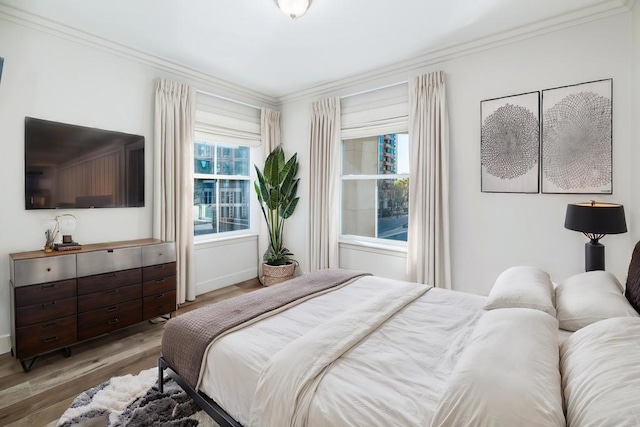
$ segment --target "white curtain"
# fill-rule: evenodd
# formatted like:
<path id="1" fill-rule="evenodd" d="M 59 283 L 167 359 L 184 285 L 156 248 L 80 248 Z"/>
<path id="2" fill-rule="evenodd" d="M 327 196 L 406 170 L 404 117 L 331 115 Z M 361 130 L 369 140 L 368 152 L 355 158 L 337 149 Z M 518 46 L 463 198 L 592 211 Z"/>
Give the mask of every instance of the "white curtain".
<path id="1" fill-rule="evenodd" d="M 154 185 L 153 234 L 155 238 L 175 242 L 177 257 L 177 299 L 178 303 L 196 299 L 195 282 L 193 231 L 193 142 L 196 90 L 186 85 L 164 79 L 159 79 L 156 86 L 154 142 Z"/>
<path id="2" fill-rule="evenodd" d="M 309 180 L 310 184 L 309 245 L 309 264 L 310 272 L 326 268 L 339 268 L 338 237 L 338 223 L 340 216 L 339 184 L 340 150 L 340 98 L 330 98 L 312 103 L 311 110 L 310 159 L 310 171 Z"/>
<path id="3" fill-rule="evenodd" d="M 408 235 L 408 274 L 409 280 L 439 287 L 451 289 L 449 219 L 448 124 L 445 89 L 445 72 L 439 71 L 412 78 L 410 82 L 409 126 L 410 136 L 410 195 Z"/>
<path id="4" fill-rule="evenodd" d="M 274 148 L 281 144 L 280 112 L 275 110 L 262 107 L 261 112 L 261 141 L 263 146 L 264 160 Z M 259 236 L 258 254 L 259 264 L 259 278 L 262 279 L 262 258 L 268 247 L 269 243 L 269 239 L 267 227 L 263 220 L 262 215 L 260 215 L 261 221 L 261 226 Z"/>

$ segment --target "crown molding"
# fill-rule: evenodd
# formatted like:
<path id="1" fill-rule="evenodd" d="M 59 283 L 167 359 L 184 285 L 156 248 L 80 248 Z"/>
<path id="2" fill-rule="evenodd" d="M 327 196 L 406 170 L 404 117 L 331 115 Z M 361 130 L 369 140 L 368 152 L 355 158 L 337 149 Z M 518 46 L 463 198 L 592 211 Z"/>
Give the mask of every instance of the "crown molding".
<path id="1" fill-rule="evenodd" d="M 318 98 L 324 96 L 345 95 L 356 86 L 362 87 L 368 84 L 389 84 L 392 78 L 405 80 L 412 72 L 450 60 L 550 33 L 623 13 L 629 12 L 633 7 L 635 0 L 611 0 L 607 2 L 588 7 L 543 21 L 519 27 L 468 42 L 430 51 L 403 61 L 377 68 L 369 72 L 359 73 L 346 78 L 317 85 L 279 97 L 278 100 L 280 105 L 307 99 Z"/>
<path id="2" fill-rule="evenodd" d="M 213 88 L 219 95 L 245 102 L 263 104 L 268 107 L 278 107 L 285 103 L 335 94 L 345 94 L 356 86 L 364 86 L 381 82 L 390 82 L 392 78 L 406 80 L 408 74 L 424 68 L 457 58 L 572 27 L 611 16 L 632 11 L 636 0 L 611 0 L 546 20 L 501 32 L 469 42 L 429 51 L 413 57 L 366 72 L 353 75 L 345 78 L 323 83 L 279 97 L 271 96 L 213 76 L 164 58 L 137 50 L 52 21 L 0 3 L 0 18 L 21 25 L 100 50 L 166 72 L 174 74 L 202 85 L 199 89 Z"/>
<path id="3" fill-rule="evenodd" d="M 263 104 L 268 107 L 275 107 L 278 103 L 278 98 L 252 90 L 237 84 L 223 80 L 167 59 L 138 50 L 55 22 L 10 6 L 0 4 L 0 19 L 31 28 L 61 38 L 103 51 L 162 71 L 174 74 L 204 86 L 197 89 L 205 89 L 214 88 L 220 95 L 246 102 Z"/>

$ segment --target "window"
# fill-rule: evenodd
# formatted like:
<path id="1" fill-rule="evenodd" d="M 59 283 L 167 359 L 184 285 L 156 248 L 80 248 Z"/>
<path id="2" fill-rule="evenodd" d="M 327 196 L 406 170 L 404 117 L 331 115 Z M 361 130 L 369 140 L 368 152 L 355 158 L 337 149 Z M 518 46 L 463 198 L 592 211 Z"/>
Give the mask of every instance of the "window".
<path id="1" fill-rule="evenodd" d="M 341 234 L 374 239 L 382 239 L 407 242 L 409 190 L 409 149 L 407 133 L 391 133 L 376 136 L 348 139 L 343 140 L 341 181 L 342 187 L 342 221 Z"/>
<path id="2" fill-rule="evenodd" d="M 196 139 L 194 149 L 194 236 L 231 232 L 241 230 L 248 230 L 250 226 L 249 214 L 250 192 L 250 148 L 245 146 L 233 146 Z"/>

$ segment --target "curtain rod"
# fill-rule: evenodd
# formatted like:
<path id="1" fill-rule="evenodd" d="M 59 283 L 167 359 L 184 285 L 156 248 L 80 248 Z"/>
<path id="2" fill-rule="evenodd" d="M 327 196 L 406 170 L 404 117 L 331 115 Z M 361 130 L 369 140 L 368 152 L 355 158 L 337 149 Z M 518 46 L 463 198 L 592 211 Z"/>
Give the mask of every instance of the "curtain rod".
<path id="1" fill-rule="evenodd" d="M 262 107 L 247 103 L 230 98 L 219 95 L 201 90 L 196 90 L 196 92 L 205 95 L 214 97 L 220 99 L 232 102 L 249 107 L 255 108 L 256 109 L 261 110 Z"/>
<path id="2" fill-rule="evenodd" d="M 344 99 L 376 91 L 397 86 L 403 85 L 408 83 L 408 80 L 407 80 L 395 83 L 384 86 L 371 89 L 368 89 L 363 91 L 345 95 L 341 96 L 340 95 L 340 99 Z"/>

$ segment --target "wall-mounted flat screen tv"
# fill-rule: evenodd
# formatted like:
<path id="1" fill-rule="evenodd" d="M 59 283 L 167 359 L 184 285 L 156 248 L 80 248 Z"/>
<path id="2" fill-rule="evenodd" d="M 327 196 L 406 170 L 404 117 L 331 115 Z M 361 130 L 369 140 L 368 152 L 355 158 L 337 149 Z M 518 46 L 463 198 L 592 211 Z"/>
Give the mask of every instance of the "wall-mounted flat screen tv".
<path id="1" fill-rule="evenodd" d="M 143 136 L 25 117 L 25 209 L 101 208 L 144 207 L 144 149 L 145 141 Z"/>

